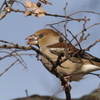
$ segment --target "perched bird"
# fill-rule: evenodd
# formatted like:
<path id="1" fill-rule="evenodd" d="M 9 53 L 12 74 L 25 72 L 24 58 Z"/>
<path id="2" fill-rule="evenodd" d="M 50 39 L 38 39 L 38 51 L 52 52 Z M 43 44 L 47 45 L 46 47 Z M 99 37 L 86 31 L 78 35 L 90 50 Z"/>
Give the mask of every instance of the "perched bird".
<path id="1" fill-rule="evenodd" d="M 39 47 L 40 51 L 47 55 L 51 60 L 56 62 L 56 65 L 53 71 L 52 68 L 54 67 L 52 63 L 51 65 L 51 62 L 47 60 L 44 56 L 41 56 L 41 58 L 42 62 L 46 69 L 57 76 L 58 75 L 59 77 L 59 75 L 63 77 L 70 75 L 69 76 L 71 77 L 68 77 L 70 82 L 73 81 L 78 81 L 84 78 L 83 77 L 83 76 L 93 71 L 100 70 L 100 59 L 95 57 L 84 51 L 78 49 L 74 47 L 71 43 L 67 43 L 62 37 L 59 33 L 51 29 L 42 29 L 38 31 L 32 35 L 26 38 L 27 41 L 28 39 L 27 45 L 37 45 Z"/>

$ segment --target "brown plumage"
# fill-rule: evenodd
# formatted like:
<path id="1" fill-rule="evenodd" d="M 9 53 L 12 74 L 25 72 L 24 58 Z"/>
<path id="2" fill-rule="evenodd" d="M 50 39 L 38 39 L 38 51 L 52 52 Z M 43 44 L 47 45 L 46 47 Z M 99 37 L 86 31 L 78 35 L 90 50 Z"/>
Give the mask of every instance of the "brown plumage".
<path id="1" fill-rule="evenodd" d="M 93 56 L 85 52 L 81 51 L 73 46 L 73 45 L 70 44 L 65 42 L 61 36 L 60 34 L 55 31 L 51 29 L 42 29 L 38 31 L 32 35 L 26 38 L 26 40 L 28 40 L 27 44 L 30 45 L 36 45 L 40 48 L 40 52 L 41 51 L 51 58 L 53 61 L 57 61 L 58 57 L 57 53 L 58 54 L 63 53 L 63 55 L 60 60 L 64 60 L 67 57 L 66 61 L 65 61 L 56 67 L 56 69 L 52 73 L 56 75 L 58 74 L 59 75 L 65 76 L 70 75 L 70 76 L 69 80 L 72 81 L 78 81 L 83 78 L 83 76 L 90 72 L 98 70 L 100 70 L 100 59 Z M 48 71 L 51 71 L 52 67 L 52 65 L 45 57 L 41 56 L 42 62 L 45 67 Z"/>

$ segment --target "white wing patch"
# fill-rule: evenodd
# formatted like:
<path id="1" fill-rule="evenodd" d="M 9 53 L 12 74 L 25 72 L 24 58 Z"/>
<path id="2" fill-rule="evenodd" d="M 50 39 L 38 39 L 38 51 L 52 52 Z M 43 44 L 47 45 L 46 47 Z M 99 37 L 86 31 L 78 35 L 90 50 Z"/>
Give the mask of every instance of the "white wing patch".
<path id="1" fill-rule="evenodd" d="M 58 51 L 59 52 L 64 50 L 66 48 L 50 48 L 50 50 Z"/>
<path id="2" fill-rule="evenodd" d="M 98 70 L 100 70 L 100 67 L 95 65 L 89 64 L 85 65 L 84 64 L 81 68 L 81 71 L 86 72 L 90 72 Z"/>

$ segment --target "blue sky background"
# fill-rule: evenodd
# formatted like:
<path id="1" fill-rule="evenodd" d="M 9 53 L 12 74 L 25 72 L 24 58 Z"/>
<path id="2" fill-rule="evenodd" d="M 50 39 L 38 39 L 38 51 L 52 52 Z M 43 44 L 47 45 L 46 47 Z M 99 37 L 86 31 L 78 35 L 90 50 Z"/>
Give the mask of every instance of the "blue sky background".
<path id="1" fill-rule="evenodd" d="M 0 77 L 0 100 L 8 100 L 19 97 L 24 97 L 26 96 L 25 91 L 27 88 L 29 96 L 30 95 L 34 94 L 45 95 L 52 95 L 63 88 L 60 85 L 60 81 L 53 75 L 46 70 L 43 66 L 40 61 L 37 61 L 36 57 L 31 58 L 30 56 L 22 56 L 27 65 L 28 69 L 24 69 L 22 65 L 18 63 L 11 68 L 4 74 Z M 10 42 L 19 43 L 17 44 L 26 46 L 26 43 L 25 38 L 40 29 L 44 28 L 46 24 L 49 24 L 63 20 L 65 19 L 63 18 L 58 18 L 46 16 L 40 18 L 32 17 L 33 16 L 26 17 L 21 13 L 17 13 L 11 12 L 11 13 L 7 15 L 4 19 L 0 20 L 0 40 L 5 40 Z M 64 11 L 63 8 L 65 7 L 65 3 L 68 3 L 67 10 L 67 14 L 70 14 L 77 11 L 86 11 L 86 10 L 90 11 L 94 11 L 100 13 L 100 1 L 98 0 L 62 0 L 48 0 L 54 5 L 46 5 L 42 8 L 45 10 L 49 13 L 54 14 L 64 15 Z M 91 75 L 87 75 L 84 80 L 82 80 L 79 82 L 72 82 L 71 84 L 72 88 L 71 92 L 72 96 L 72 98 L 78 98 L 86 94 L 88 94 L 94 90 L 97 89 L 99 84 L 100 80 L 98 77 Z M 98 25 L 86 31 L 86 34 L 89 33 L 92 35 L 86 41 L 82 42 L 82 47 L 84 48 L 88 46 L 95 41 L 95 40 L 100 38 L 100 25 Z M 86 25 L 87 27 L 95 23 L 100 23 L 100 15 L 84 13 L 80 13 L 71 17 L 76 18 L 80 18 L 86 16 L 91 19 Z M 84 23 L 80 22 L 73 21 L 67 24 L 68 29 L 72 31 L 73 35 L 79 33 L 82 29 L 82 24 Z M 8 67 L 17 59 L 10 57 L 0 61 L 0 73 L 1 73 Z M 89 53 L 100 58 L 100 43 L 99 43 L 89 51 Z M 21 4 L 14 3 L 13 8 L 17 9 L 21 9 L 24 10 L 24 9 Z M 61 92 L 55 96 L 61 98 L 65 98 L 64 92 Z M 64 29 L 62 25 L 58 26 L 55 27 L 58 29 L 62 32 L 64 32 Z M 23 53 L 30 53 L 35 54 L 35 52 L 34 51 L 30 51 L 28 52 L 20 52 Z M 4 0 L 0 0 L 0 7 L 1 5 Z M 0 57 L 2 57 L 4 53 L 0 53 Z M 37 2 L 37 0 L 36 0 L 32 0 L 30 1 Z M 100 71 L 95 72 L 100 74 Z M 1 46 L 3 44 L 1 43 L 0 43 Z M 21 1 L 24 2 L 24 0 Z M 46 27 L 49 28 L 51 27 Z"/>

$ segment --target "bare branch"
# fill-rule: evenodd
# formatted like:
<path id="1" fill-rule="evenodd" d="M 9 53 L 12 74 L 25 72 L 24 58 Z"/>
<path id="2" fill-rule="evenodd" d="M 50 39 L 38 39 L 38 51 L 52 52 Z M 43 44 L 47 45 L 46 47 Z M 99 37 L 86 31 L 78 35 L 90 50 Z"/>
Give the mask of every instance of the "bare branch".
<path id="1" fill-rule="evenodd" d="M 84 21 L 89 21 L 90 19 L 79 18 L 77 19 L 73 18 L 69 16 L 66 16 L 54 14 L 42 13 L 45 14 L 47 16 L 57 17 L 61 17 L 66 18 L 72 20 L 79 21 L 77 22 Z M 11 8 L 10 10 L 14 12 L 16 12 L 25 13 L 26 11 L 19 10 L 15 10 Z M 35 11 L 30 11 L 30 15 L 33 14 L 37 14 L 33 12 Z"/>
<path id="2" fill-rule="evenodd" d="M 0 45 L 0 48 L 9 49 L 15 49 L 28 50 L 34 50 L 34 51 L 38 53 L 36 54 L 39 54 L 45 57 L 51 64 L 55 66 L 55 62 L 54 62 L 45 54 L 38 49 L 35 48 L 31 46 L 26 47 L 24 46 L 20 46 L 17 44 L 16 44 L 12 46 L 10 45 Z"/>
<path id="3" fill-rule="evenodd" d="M 26 99 L 27 98 L 29 97 L 27 88 L 25 91 L 26 95 Z"/>
<path id="4" fill-rule="evenodd" d="M 0 74 L 1 77 L 5 72 L 7 72 L 14 64 L 15 66 L 16 61 L 17 62 L 19 61 L 17 60 L 11 64 L 5 71 Z"/>
<path id="5" fill-rule="evenodd" d="M 60 90 L 54 94 L 52 94 L 54 95 L 50 97 L 49 100 L 53 100 L 51 99 L 57 94 L 65 90 Z"/>
<path id="6" fill-rule="evenodd" d="M 95 12 L 91 11 L 79 11 L 75 12 L 67 16 L 71 16 L 79 13 L 86 13 L 84 12 L 88 13 L 92 13 L 95 14 L 100 15 L 100 13 Z"/>
<path id="7" fill-rule="evenodd" d="M 0 15 L 0 21 L 2 19 L 9 13 L 10 9 L 11 8 L 13 4 L 16 0 L 9 0 L 7 6 L 6 8 L 5 6 L 5 11 L 4 9 Z"/>
<path id="8" fill-rule="evenodd" d="M 67 29 L 68 32 L 72 35 L 73 39 L 75 39 L 80 49 L 81 51 L 82 49 L 82 48 L 79 42 L 75 36 L 71 33 L 72 32 Z M 70 42 L 72 42 L 71 40 Z"/>
<path id="9" fill-rule="evenodd" d="M 60 79 L 62 83 L 62 84 L 64 87 L 66 98 L 66 100 L 71 100 L 71 93 L 70 95 L 71 86 L 69 85 L 68 87 L 68 80 L 66 80 L 62 77 L 60 77 Z"/>
<path id="10" fill-rule="evenodd" d="M 98 43 L 99 41 L 100 43 L 100 39 L 98 40 L 97 40 L 91 45 L 85 49 L 83 50 L 88 51 L 89 51 L 91 47 L 92 47 Z"/>
<path id="11" fill-rule="evenodd" d="M 88 36 L 90 36 L 90 34 L 87 34 L 87 35 L 79 40 L 78 43 L 77 43 L 73 46 L 76 46 L 82 42 L 82 41 L 87 39 Z"/>
<path id="12" fill-rule="evenodd" d="M 0 42 L 7 43 L 7 44 L 16 45 L 12 42 L 9 42 L 4 40 L 0 40 Z"/>
<path id="13" fill-rule="evenodd" d="M 38 0 L 44 4 L 48 4 L 52 5 L 52 3 L 45 0 Z"/>
<path id="14" fill-rule="evenodd" d="M 0 60 L 2 60 L 8 57 L 13 57 L 16 59 L 20 62 L 20 64 L 22 64 L 22 66 L 24 66 L 25 69 L 27 69 L 26 64 L 20 55 L 17 53 L 18 52 L 18 50 L 15 50 L 13 51 L 13 50 L 9 50 L 13 52 L 7 52 L 7 51 L 0 51 L 1 53 L 4 52 L 4 53 L 7 53 L 8 54 L 2 57 L 0 57 Z M 15 54 L 12 53 L 15 53 Z M 16 55 L 15 55 L 16 54 Z M 17 57 L 18 56 L 18 57 Z"/>
<path id="15" fill-rule="evenodd" d="M 85 27 L 85 32 L 88 28 L 89 29 L 94 26 L 96 25 L 100 25 L 100 23 L 96 23 L 92 25 L 86 28 Z M 83 29 L 82 31 L 78 33 L 78 34 L 74 36 L 75 38 L 81 34 L 83 33 Z M 71 41 L 73 41 L 75 39 L 73 38 Z"/>
<path id="16" fill-rule="evenodd" d="M 66 17 L 65 17 L 65 24 L 64 24 L 65 36 L 67 39 L 67 31 L 66 30 L 68 29 L 66 29 L 68 21 Z M 65 16 L 67 16 L 66 10 L 67 8 L 68 3 L 67 2 L 64 8 L 64 10 Z"/>
<path id="17" fill-rule="evenodd" d="M 100 78 L 100 74 L 90 73 L 86 73 L 89 74 L 94 75 Z"/>
<path id="18" fill-rule="evenodd" d="M 6 0 L 4 0 L 4 1 L 1 7 L 0 8 L 0 13 L 3 7 L 6 3 Z"/>
<path id="19" fill-rule="evenodd" d="M 48 16 L 61 17 L 66 18 L 72 20 L 79 21 L 77 22 L 84 21 L 89 21 L 90 19 L 78 18 L 78 19 L 70 17 L 71 16 L 66 16 L 54 14 L 46 14 L 44 15 Z"/>

